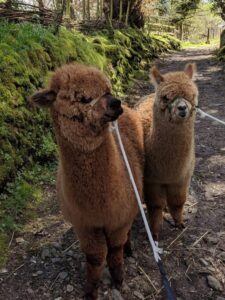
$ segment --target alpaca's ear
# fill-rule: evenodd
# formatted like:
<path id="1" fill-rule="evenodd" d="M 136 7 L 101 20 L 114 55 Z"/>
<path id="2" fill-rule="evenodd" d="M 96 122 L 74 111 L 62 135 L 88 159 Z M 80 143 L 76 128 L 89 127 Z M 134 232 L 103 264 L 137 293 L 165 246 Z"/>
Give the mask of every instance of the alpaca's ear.
<path id="1" fill-rule="evenodd" d="M 150 72 L 150 76 L 152 81 L 155 86 L 159 85 L 160 83 L 164 81 L 164 78 L 162 74 L 161 76 L 161 74 L 157 67 L 155 66 L 151 68 Z"/>
<path id="2" fill-rule="evenodd" d="M 187 76 L 191 79 L 193 79 L 194 75 L 195 75 L 197 70 L 196 66 L 197 65 L 193 63 L 189 63 L 185 65 L 184 71 Z"/>
<path id="3" fill-rule="evenodd" d="M 41 107 L 50 107 L 55 100 L 56 98 L 56 93 L 53 91 L 48 89 L 44 89 L 44 90 L 39 91 L 35 93 L 35 94 L 30 97 L 30 101 L 34 104 Z"/>

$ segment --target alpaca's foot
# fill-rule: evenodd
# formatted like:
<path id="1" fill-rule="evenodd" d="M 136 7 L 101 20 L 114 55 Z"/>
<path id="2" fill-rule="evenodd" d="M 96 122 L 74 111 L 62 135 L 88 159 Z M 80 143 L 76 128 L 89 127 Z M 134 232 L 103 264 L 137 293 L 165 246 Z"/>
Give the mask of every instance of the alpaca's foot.
<path id="1" fill-rule="evenodd" d="M 125 256 L 130 257 L 132 256 L 132 249 L 130 240 L 128 240 L 124 246 L 124 252 Z"/>
<path id="2" fill-rule="evenodd" d="M 174 221 L 174 226 L 177 228 L 182 230 L 183 229 L 186 227 L 183 221 L 181 222 Z"/>
<path id="3" fill-rule="evenodd" d="M 124 277 L 124 273 L 122 265 L 120 266 L 118 266 L 112 269 L 110 269 L 110 273 L 112 277 L 113 283 L 114 287 L 119 290 L 121 288 L 123 281 Z"/>
<path id="4" fill-rule="evenodd" d="M 98 298 L 99 297 L 89 293 L 86 293 L 85 296 L 85 300 L 97 300 Z"/>
<path id="5" fill-rule="evenodd" d="M 152 232 L 154 233 L 152 233 L 153 239 L 154 241 L 158 242 L 159 238 L 159 233 Z"/>
<path id="6" fill-rule="evenodd" d="M 88 283 L 87 282 L 85 289 L 85 300 L 97 300 L 98 298 L 98 286 L 94 284 Z"/>

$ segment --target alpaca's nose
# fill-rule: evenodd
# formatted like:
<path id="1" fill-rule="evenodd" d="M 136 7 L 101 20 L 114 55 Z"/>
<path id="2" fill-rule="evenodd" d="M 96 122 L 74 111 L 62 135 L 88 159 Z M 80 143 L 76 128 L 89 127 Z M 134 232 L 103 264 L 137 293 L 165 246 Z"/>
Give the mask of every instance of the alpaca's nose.
<path id="1" fill-rule="evenodd" d="M 109 108 L 112 109 L 117 109 L 121 107 L 121 101 L 115 98 L 111 98 L 109 102 Z"/>
<path id="2" fill-rule="evenodd" d="M 187 113 L 187 106 L 185 102 L 182 102 L 178 104 L 177 107 L 178 113 L 180 117 L 185 117 Z"/>
<path id="3" fill-rule="evenodd" d="M 186 104 L 181 104 L 177 106 L 178 110 L 181 111 L 185 111 L 187 107 Z"/>

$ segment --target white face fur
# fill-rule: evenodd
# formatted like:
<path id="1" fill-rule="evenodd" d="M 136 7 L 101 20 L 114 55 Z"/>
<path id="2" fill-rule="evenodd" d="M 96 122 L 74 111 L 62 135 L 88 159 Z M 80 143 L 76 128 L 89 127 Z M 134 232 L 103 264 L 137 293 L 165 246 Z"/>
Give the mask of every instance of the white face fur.
<path id="1" fill-rule="evenodd" d="M 191 64 L 187 64 L 183 72 L 172 72 L 165 75 L 162 75 L 156 67 L 153 67 L 151 71 L 151 78 L 154 85 L 156 89 L 156 100 L 155 104 L 167 121 L 178 123 L 184 122 L 188 120 L 193 116 L 195 112 L 195 108 L 198 103 L 198 93 L 197 88 L 192 79 L 195 71 L 195 65 Z"/>

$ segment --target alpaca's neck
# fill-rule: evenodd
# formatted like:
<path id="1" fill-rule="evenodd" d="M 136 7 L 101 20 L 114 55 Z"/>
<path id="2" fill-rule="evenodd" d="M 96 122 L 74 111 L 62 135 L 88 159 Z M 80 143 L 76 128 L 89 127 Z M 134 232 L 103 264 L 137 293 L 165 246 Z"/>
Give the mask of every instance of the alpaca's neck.
<path id="1" fill-rule="evenodd" d="M 148 176 L 152 181 L 157 182 L 169 183 L 180 180 L 186 176 L 186 175 L 192 167 L 194 162 L 194 118 L 191 119 L 183 123 L 178 124 L 166 121 L 154 115 L 153 123 L 146 141 L 147 168 Z"/>
<path id="2" fill-rule="evenodd" d="M 76 168 L 78 172 L 82 171 L 86 165 L 92 166 L 92 169 L 102 164 L 101 161 L 103 161 L 106 156 L 112 155 L 113 151 L 112 150 L 115 146 L 114 138 L 111 133 L 107 132 L 102 138 L 98 138 L 96 143 L 93 137 L 93 141 L 89 141 L 89 147 L 86 147 L 86 142 L 83 147 L 80 144 L 78 148 L 75 142 L 74 145 L 65 139 L 66 138 L 59 137 L 58 141 L 60 149 L 60 155 L 64 166 L 68 166 L 70 168 Z M 73 165 L 68 161 L 73 161 Z M 92 172 L 92 170 L 89 171 Z"/>
<path id="3" fill-rule="evenodd" d="M 60 149 L 60 167 L 61 177 L 68 190 L 70 190 L 74 196 L 74 200 L 81 205 L 90 205 L 95 207 L 108 201 L 105 195 L 110 192 L 110 185 L 112 174 L 119 174 L 120 170 L 119 154 L 117 150 L 117 146 L 112 133 L 108 132 L 99 146 L 95 150 L 87 152 L 82 152 L 69 143 L 59 139 L 58 141 Z M 93 190 L 95 193 L 93 196 Z"/>
<path id="4" fill-rule="evenodd" d="M 168 145 L 167 142 L 164 146 L 166 147 L 173 143 L 173 148 L 180 145 L 185 144 L 183 143 L 190 145 L 191 148 L 193 143 L 194 127 L 194 119 L 192 118 L 189 120 L 183 123 L 173 123 L 169 121 L 154 116 L 153 118 L 153 122 L 151 132 L 151 139 L 153 139 L 156 143 L 159 137 L 160 144 L 162 140 L 166 141 L 170 141 Z M 157 139 L 154 138 L 157 137 Z"/>

